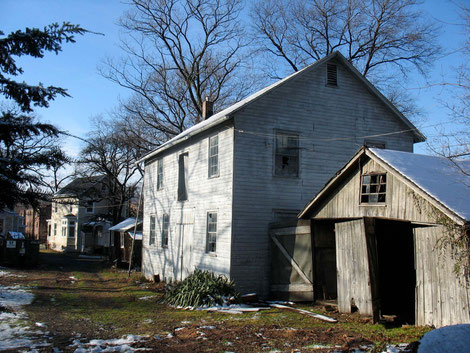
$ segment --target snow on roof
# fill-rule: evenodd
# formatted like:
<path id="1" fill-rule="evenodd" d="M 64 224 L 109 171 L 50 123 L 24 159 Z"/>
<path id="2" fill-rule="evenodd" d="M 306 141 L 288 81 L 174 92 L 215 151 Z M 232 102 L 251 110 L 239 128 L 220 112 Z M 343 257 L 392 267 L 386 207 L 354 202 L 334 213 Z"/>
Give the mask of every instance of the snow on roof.
<path id="1" fill-rule="evenodd" d="M 319 66 L 329 60 L 336 57 L 358 77 L 362 80 L 373 93 L 395 112 L 395 113 L 406 125 L 410 127 L 410 131 L 417 137 L 417 141 L 425 141 L 424 137 L 412 123 L 397 110 L 376 88 L 347 61 L 341 53 L 335 51 L 329 55 L 302 69 L 258 91 L 244 99 L 223 110 L 207 119 L 189 128 L 158 147 L 153 151 L 142 157 L 137 163 L 144 161 L 154 156 L 172 146 L 187 139 L 195 134 L 206 130 L 221 123 L 230 119 L 232 114 L 261 97 L 268 92 L 277 87 L 309 70 Z"/>
<path id="2" fill-rule="evenodd" d="M 13 239 L 25 239 L 25 237 L 22 232 L 9 231 L 8 234 L 9 237 Z"/>
<path id="3" fill-rule="evenodd" d="M 369 150 L 376 156 L 396 170 L 454 213 L 464 220 L 470 220 L 470 176 L 465 174 L 453 163 L 447 158 L 382 149 L 370 148 Z M 458 161 L 459 166 L 466 172 L 470 172 L 470 160 Z"/>
<path id="4" fill-rule="evenodd" d="M 142 240 L 143 238 L 143 233 L 142 231 L 138 231 L 135 233 L 136 235 L 135 240 Z M 134 233 L 135 232 L 128 232 L 131 238 L 134 238 Z"/>
<path id="5" fill-rule="evenodd" d="M 130 217 L 132 218 L 128 218 L 117 224 L 109 228 L 110 231 L 126 231 L 130 229 L 135 226 L 136 220 L 137 219 Z M 138 222 L 139 224 L 143 222 L 139 218 Z"/>

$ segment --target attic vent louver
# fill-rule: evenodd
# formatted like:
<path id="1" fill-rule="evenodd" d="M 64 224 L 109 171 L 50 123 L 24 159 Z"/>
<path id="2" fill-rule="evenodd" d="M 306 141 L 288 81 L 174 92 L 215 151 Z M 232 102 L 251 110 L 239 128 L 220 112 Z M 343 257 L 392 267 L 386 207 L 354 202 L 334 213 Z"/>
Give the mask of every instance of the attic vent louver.
<path id="1" fill-rule="evenodd" d="M 327 63 L 327 85 L 330 86 L 337 86 L 337 65 L 332 63 Z"/>

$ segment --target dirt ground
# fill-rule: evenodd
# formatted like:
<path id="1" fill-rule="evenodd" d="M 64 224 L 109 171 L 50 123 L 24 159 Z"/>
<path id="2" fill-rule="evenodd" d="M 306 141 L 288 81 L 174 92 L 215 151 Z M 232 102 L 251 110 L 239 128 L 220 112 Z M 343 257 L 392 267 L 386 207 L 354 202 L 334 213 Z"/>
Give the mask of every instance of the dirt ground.
<path id="1" fill-rule="evenodd" d="M 135 272 L 129 280 L 126 271 L 112 269 L 100 260 L 79 258 L 74 256 L 42 251 L 40 258 L 40 263 L 36 268 L 7 270 L 17 275 L 0 277 L 0 285 L 5 286 L 19 285 L 29 289 L 36 295 L 33 303 L 24 308 L 32 325 L 39 322 L 47 328 L 50 347 L 39 348 L 40 352 L 52 352 L 54 346 L 63 352 L 74 352 L 78 347 L 72 345 L 75 339 L 85 343 L 95 339 L 115 339 L 131 334 L 143 337 L 130 345 L 133 349 L 146 348 L 150 351 L 159 352 L 347 352 L 355 350 L 381 352 L 388 344 L 407 343 L 418 340 L 430 328 L 401 327 L 393 328 L 372 324 L 370 320 L 354 314 L 350 315 L 340 314 L 334 310 L 320 306 L 301 306 L 310 310 L 338 319 L 338 324 L 327 323 L 301 314 L 279 309 L 264 310 L 256 313 L 233 314 L 210 313 L 203 311 L 188 311 L 172 309 L 159 302 L 164 292 L 164 285 L 147 282 Z M 412 351 L 410 347 L 404 351 Z"/>

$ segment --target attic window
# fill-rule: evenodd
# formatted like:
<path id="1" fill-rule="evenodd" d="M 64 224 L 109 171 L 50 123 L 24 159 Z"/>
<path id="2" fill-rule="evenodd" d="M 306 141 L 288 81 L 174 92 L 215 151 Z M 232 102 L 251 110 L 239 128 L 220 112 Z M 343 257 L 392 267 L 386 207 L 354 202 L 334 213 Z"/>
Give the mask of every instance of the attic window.
<path id="1" fill-rule="evenodd" d="M 337 65 L 332 63 L 327 63 L 327 85 L 330 86 L 337 86 Z"/>
<path id="2" fill-rule="evenodd" d="M 361 182 L 361 203 L 367 203 L 372 204 L 381 203 L 385 203 L 386 199 L 386 174 L 366 174 L 362 175 Z"/>

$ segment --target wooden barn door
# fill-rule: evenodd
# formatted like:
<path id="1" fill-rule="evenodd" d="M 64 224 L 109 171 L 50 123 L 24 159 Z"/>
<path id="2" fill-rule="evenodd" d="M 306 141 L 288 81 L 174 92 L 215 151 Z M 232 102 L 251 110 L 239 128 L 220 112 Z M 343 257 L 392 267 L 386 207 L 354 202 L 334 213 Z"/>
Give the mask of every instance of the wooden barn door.
<path id="1" fill-rule="evenodd" d="M 336 252 L 337 266 L 337 278 L 338 304 L 340 312 L 351 312 L 353 307 L 356 306 L 360 314 L 367 315 L 373 315 L 372 294 L 370 280 L 369 261 L 364 220 L 362 219 L 335 223 Z"/>
<path id="2" fill-rule="evenodd" d="M 309 221 L 294 221 L 281 224 L 277 224 L 270 229 L 271 249 L 271 285 L 270 289 L 273 296 L 283 299 L 309 301 L 313 300 L 313 264 L 311 232 Z"/>

